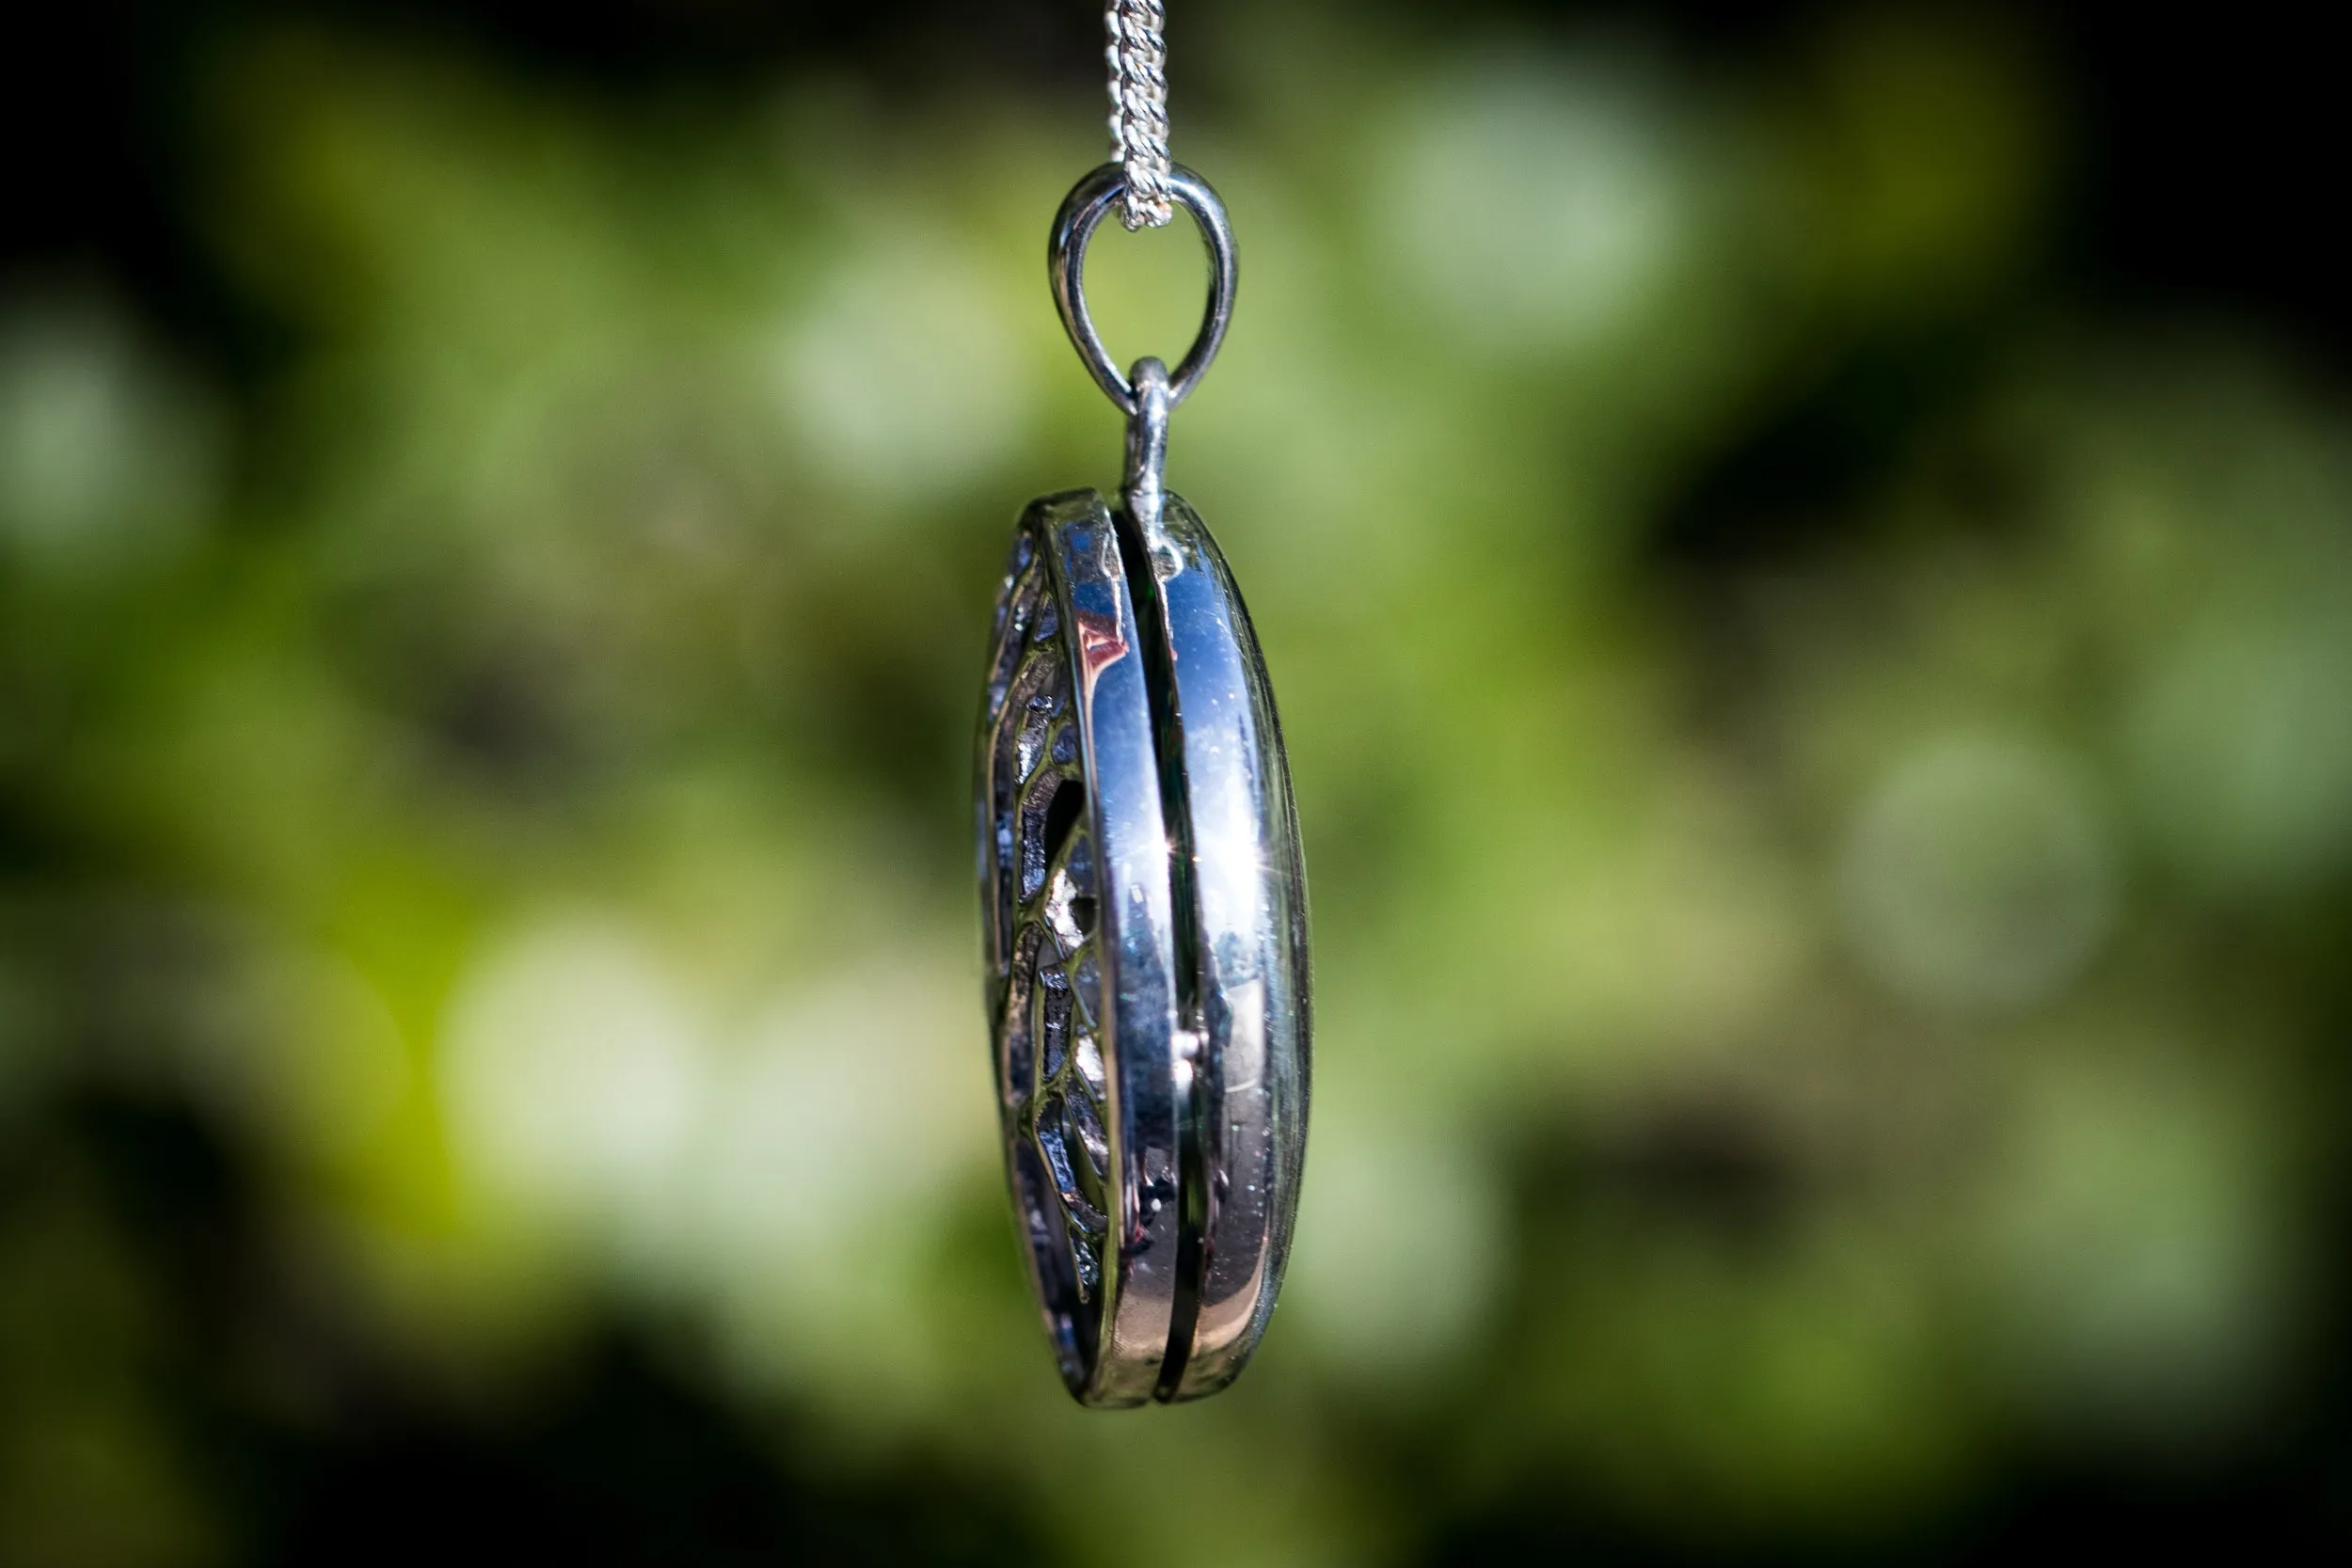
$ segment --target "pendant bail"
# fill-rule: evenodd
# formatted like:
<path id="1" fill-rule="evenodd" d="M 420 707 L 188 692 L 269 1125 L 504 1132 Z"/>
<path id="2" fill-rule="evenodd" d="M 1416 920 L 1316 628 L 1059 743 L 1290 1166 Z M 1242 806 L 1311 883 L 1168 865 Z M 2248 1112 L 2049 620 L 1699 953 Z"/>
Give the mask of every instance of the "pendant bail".
<path id="1" fill-rule="evenodd" d="M 1168 416 L 1172 402 L 1168 369 L 1156 356 L 1138 359 L 1130 375 L 1134 405 L 1128 422 L 1122 499 L 1142 538 L 1156 550 L 1161 534 Z"/>

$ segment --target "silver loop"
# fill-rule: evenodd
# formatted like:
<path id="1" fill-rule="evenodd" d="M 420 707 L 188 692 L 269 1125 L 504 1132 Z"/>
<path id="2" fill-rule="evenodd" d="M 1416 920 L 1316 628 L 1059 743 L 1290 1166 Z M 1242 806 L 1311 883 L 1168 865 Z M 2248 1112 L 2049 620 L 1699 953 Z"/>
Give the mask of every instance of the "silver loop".
<path id="1" fill-rule="evenodd" d="M 1127 189 L 1126 174 L 1118 164 L 1104 164 L 1078 181 L 1055 218 L 1049 244 L 1049 275 L 1057 308 L 1069 335 L 1090 373 L 1123 414 L 1136 413 L 1135 388 L 1119 370 L 1092 323 L 1085 298 L 1083 271 L 1087 250 L 1097 226 Z M 1171 408 L 1184 401 L 1215 357 L 1231 321 L 1237 277 L 1237 252 L 1224 206 L 1213 189 L 1189 168 L 1173 164 L 1168 180 L 1168 193 L 1197 222 L 1211 262 L 1210 290 L 1199 336 L 1170 376 L 1167 401 Z"/>

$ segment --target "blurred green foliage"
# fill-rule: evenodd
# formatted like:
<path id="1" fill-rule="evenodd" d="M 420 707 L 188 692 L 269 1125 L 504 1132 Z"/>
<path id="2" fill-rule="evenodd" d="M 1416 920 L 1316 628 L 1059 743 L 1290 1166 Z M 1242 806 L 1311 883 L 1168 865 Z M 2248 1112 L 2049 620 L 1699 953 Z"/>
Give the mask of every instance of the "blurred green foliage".
<path id="1" fill-rule="evenodd" d="M 1227 12 L 1181 41 L 1223 99 L 1178 119 L 1179 149 L 1229 199 L 1247 267 L 1234 338 L 1176 428 L 1170 475 L 1216 527 L 1249 595 L 1285 710 L 1312 881 L 1319 980 L 1315 1126 L 1292 1286 L 1250 1377 L 1208 1405 L 1104 1419 L 1067 1406 L 1028 1314 L 993 1149 L 968 872 L 968 733 L 993 564 L 1025 496 L 1112 477 L 1119 425 L 1061 341 L 1039 265 L 1045 219 L 1095 150 L 1092 103 L 973 89 L 909 111 L 880 78 L 783 74 L 763 93 L 628 98 L 358 31 L 255 29 L 207 63 L 191 160 L 211 267 L 279 337 L 262 370 L 222 385 L 100 277 L 17 277 L 0 313 L 0 1562 L 252 1561 L 267 1484 L 228 1474 L 185 1394 L 323 1441 L 352 1420 L 351 1378 L 494 1425 L 553 1397 L 618 1320 L 675 1376 L 770 1433 L 778 1475 L 954 1474 L 1005 1500 L 1035 1551 L 1097 1560 L 1112 1497 L 1158 1521 L 1119 1540 L 1126 1563 L 1390 1561 L 1560 1499 L 1662 1551 L 1868 1541 L 1965 1513 L 2034 1451 L 2153 1475 L 2228 1461 L 2298 1419 L 2331 1276 L 2318 1266 L 2342 1085 L 2331 1061 L 2352 820 L 2352 458 L 2343 414 L 2249 333 L 2109 314 L 2042 288 L 2066 119 L 2029 38 L 1983 22 L 1825 22 L 1764 71 L 1702 66 L 1642 34 L 1468 34 L 1445 48 L 1283 7 Z M 90 1104 L 172 1105 L 228 1154 L 249 1235 L 127 1226 L 100 1179 Z M 1724 455 L 1858 365 L 1888 369 L 1843 404 L 1898 433 L 1823 484 L 1748 488 Z M 1184 234 L 1105 240 L 1094 282 L 1115 346 L 1174 349 L 1198 305 L 1196 249 Z M 233 1343 L 198 1342 L 158 1248 L 235 1300 Z"/>

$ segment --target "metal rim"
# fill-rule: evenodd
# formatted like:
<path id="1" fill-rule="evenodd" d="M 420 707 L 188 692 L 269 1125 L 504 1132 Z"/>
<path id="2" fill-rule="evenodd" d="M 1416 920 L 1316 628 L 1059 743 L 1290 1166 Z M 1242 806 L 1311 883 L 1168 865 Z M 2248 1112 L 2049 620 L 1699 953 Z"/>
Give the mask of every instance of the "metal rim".
<path id="1" fill-rule="evenodd" d="M 980 730 L 980 844 L 998 1081 L 1010 1174 L 1041 1307 L 1069 1391 L 1089 1406 L 1133 1405 L 1151 1400 L 1167 1358 L 1184 1225 L 1181 1158 L 1184 1107 L 1177 1098 L 1174 920 L 1158 762 L 1140 634 L 1113 517 L 1102 497 L 1089 489 L 1042 498 L 1023 515 Z M 1060 1160 L 1040 1136 L 1072 1100 L 1046 1081 L 1068 1076 L 1081 1033 L 1092 1033 L 1102 1085 L 1089 1096 L 1107 1146 L 1091 1154 L 1101 1191 L 1081 1211 L 1057 1178 L 1089 1183 L 1063 1138 Z M 1072 887 L 1096 900 L 1089 923 L 1057 919 L 1054 864 L 1075 870 L 1072 851 L 1052 852 L 1054 807 L 1071 785 L 1084 809 L 1064 827 L 1072 844 L 1084 837 L 1087 867 Z M 1025 845 L 1041 784 L 1052 791 L 1043 800 L 1041 865 Z M 1057 1028 L 1035 986 L 1059 992 L 1063 1052 L 1045 1044 Z M 1032 674 L 1054 690 L 1042 704 L 1026 683 Z M 1043 925 L 1036 946 L 1023 947 L 1022 927 Z M 1045 1015 L 1034 1030 L 1023 1023 L 1034 1002 Z M 1075 742 L 1066 756 L 1051 737 L 1057 729 Z"/>
<path id="2" fill-rule="evenodd" d="M 1197 514 L 1169 494 L 1153 541 L 1089 489 L 1041 499 L 1025 515 L 1004 579 L 978 739 L 979 865 L 1001 1132 L 1033 1285 L 1067 1387 L 1083 1404 L 1112 1406 L 1196 1399 L 1239 1375 L 1266 1325 L 1284 1272 L 1303 1162 L 1311 1088 L 1311 1004 L 1304 879 L 1281 735 L 1255 635 L 1229 571 Z M 1090 1177 L 1078 1166 L 1089 1109 L 1101 1117 Z M 1090 1041 L 1096 1053 L 1090 1090 L 1070 1076 Z M 1079 816 L 1059 815 L 1063 789 L 1085 803 Z"/>
<path id="3" fill-rule="evenodd" d="M 1137 406 L 1134 387 L 1118 367 L 1091 320 L 1084 291 L 1084 261 L 1094 231 L 1128 188 L 1126 173 L 1118 164 L 1104 164 L 1082 178 L 1068 195 L 1055 219 L 1049 242 L 1049 274 L 1059 315 L 1090 374 L 1121 411 L 1133 417 Z M 1170 408 L 1184 401 L 1215 357 L 1230 325 L 1237 282 L 1237 249 L 1223 203 L 1207 182 L 1184 166 L 1173 165 L 1168 179 L 1168 194 L 1196 220 L 1211 262 L 1210 289 L 1200 333 L 1168 379 L 1168 400 Z"/>
<path id="4" fill-rule="evenodd" d="M 1178 803 L 1168 832 L 1184 871 L 1173 889 L 1178 1019 L 1193 1038 L 1185 1156 L 1186 1221 L 1169 1350 L 1154 1397 L 1167 1402 L 1198 1398 L 1225 1386 L 1243 1370 L 1265 1326 L 1284 1273 L 1304 1155 L 1311 1070 L 1311 991 L 1304 877 L 1281 734 L 1257 639 L 1231 573 L 1202 521 L 1177 494 L 1165 493 L 1151 535 L 1136 539 L 1150 566 L 1130 580 L 1148 661 L 1166 670 L 1166 686 L 1154 695 L 1163 776 Z"/>

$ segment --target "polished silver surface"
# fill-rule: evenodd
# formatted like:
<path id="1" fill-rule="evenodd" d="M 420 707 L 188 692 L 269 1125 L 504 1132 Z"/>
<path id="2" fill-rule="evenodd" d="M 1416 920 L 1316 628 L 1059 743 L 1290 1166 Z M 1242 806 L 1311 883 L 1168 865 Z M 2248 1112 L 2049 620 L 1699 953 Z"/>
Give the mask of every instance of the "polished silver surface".
<path id="1" fill-rule="evenodd" d="M 1179 168 L 1178 198 L 1200 219 L 1215 265 L 1208 321 L 1176 373 L 1150 356 L 1120 377 L 1087 319 L 1081 275 L 1087 240 L 1124 182 L 1114 165 L 1083 180 L 1056 221 L 1052 277 L 1074 343 L 1129 420 L 1120 509 L 1088 489 L 1036 500 L 1023 515 L 1000 589 L 978 745 L 977 820 L 990 1009 L 1007 1164 L 1038 1300 L 1066 1386 L 1088 1405 L 1184 1401 L 1218 1390 L 1239 1374 L 1267 1324 L 1282 1279 L 1303 1166 L 1310 1084 L 1311 984 L 1304 877 L 1280 728 L 1254 632 L 1230 572 L 1199 516 L 1164 484 L 1169 413 L 1213 357 L 1232 309 L 1232 239 L 1213 192 Z"/>
<path id="2" fill-rule="evenodd" d="M 1200 518 L 1176 494 L 1165 494 L 1155 529 L 1138 530 L 1152 567 L 1138 619 L 1159 624 L 1167 643 L 1170 686 L 1160 734 L 1163 779 L 1182 777 L 1185 863 L 1179 879 L 1180 935 L 1178 990 L 1181 1022 L 1199 1042 L 1193 1079 L 1197 1184 L 1186 1189 L 1189 1233 L 1199 1238 L 1193 1323 L 1181 1366 L 1172 1354 L 1159 1390 L 1161 1398 L 1189 1399 L 1223 1388 L 1245 1366 L 1274 1307 L 1287 1257 L 1304 1156 L 1311 1061 L 1311 979 L 1304 875 L 1280 729 L 1253 627 L 1225 562 Z"/>
<path id="3" fill-rule="evenodd" d="M 1049 277 L 1063 323 L 1092 376 L 1123 413 L 1136 413 L 1135 391 L 1111 356 L 1091 320 L 1084 291 L 1085 256 L 1097 227 L 1128 188 L 1125 173 L 1118 164 L 1104 164 L 1083 177 L 1068 195 L 1054 222 L 1049 242 Z M 1169 377 L 1169 407 L 1183 404 L 1216 356 L 1231 322 L 1238 277 L 1237 253 L 1227 214 L 1219 197 L 1197 174 L 1181 165 L 1171 165 L 1168 181 L 1168 195 L 1196 219 L 1210 261 L 1210 286 L 1200 334 Z"/>
<path id="4" fill-rule="evenodd" d="M 996 1072 L 1010 1178 L 1039 1299 L 1066 1385 L 1083 1403 L 1120 1406 L 1148 1400 L 1158 1383 L 1175 1307 L 1183 1218 L 1175 980 L 1177 948 L 1151 690 L 1114 523 L 1099 494 L 1082 490 L 1035 501 L 1022 519 L 1002 592 L 980 740 L 980 850 Z"/>
<path id="5" fill-rule="evenodd" d="M 1081 1402 L 1103 1406 L 1189 1399 L 1224 1387 L 1246 1364 L 1272 1311 L 1284 1267 L 1303 1163 L 1309 1093 L 1311 981 L 1303 874 L 1279 722 L 1248 613 L 1213 540 L 1182 498 L 1164 492 L 1152 527 L 1085 490 L 1041 499 L 1024 516 L 1003 582 L 979 743 L 979 844 L 994 1053 L 1009 1171 L 1041 1307 L 1067 1386 Z"/>

